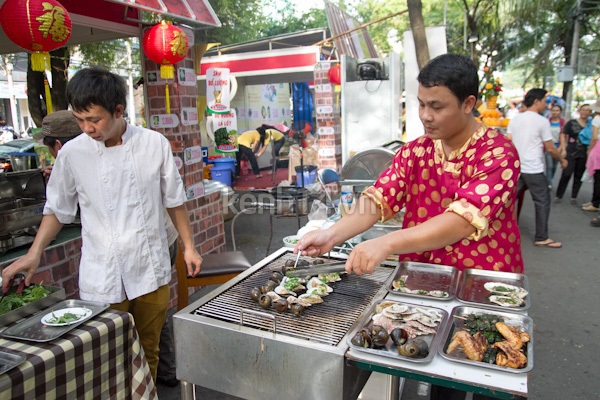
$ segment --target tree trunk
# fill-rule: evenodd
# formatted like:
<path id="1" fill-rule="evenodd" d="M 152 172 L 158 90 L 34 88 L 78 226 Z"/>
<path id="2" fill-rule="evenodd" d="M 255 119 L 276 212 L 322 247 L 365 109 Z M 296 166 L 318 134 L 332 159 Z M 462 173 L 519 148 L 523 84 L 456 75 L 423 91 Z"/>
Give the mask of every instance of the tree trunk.
<path id="1" fill-rule="evenodd" d="M 421 0 L 407 0 L 411 29 L 414 40 L 418 66 L 420 70 L 429 62 L 430 58 L 424 23 L 422 13 L 422 4 Z"/>
<path id="2" fill-rule="evenodd" d="M 67 71 L 70 61 L 68 48 L 64 47 L 50 52 L 51 56 L 51 71 L 52 81 L 51 94 L 53 111 L 68 109 L 68 104 L 65 91 L 67 80 Z M 31 59 L 29 55 L 28 60 L 27 84 L 28 106 L 30 114 L 37 127 L 41 127 L 43 119 L 47 114 L 45 99 L 44 81 L 45 73 L 31 70 Z"/>

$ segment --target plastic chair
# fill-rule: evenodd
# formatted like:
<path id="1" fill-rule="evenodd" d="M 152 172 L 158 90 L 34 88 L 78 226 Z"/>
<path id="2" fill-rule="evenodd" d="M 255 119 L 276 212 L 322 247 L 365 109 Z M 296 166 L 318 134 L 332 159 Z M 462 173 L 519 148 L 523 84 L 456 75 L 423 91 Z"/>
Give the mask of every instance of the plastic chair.
<path id="1" fill-rule="evenodd" d="M 328 190 L 327 185 L 335 183 L 337 184 L 337 191 L 339 194 L 339 183 L 340 179 L 338 173 L 332 169 L 326 168 L 322 168 L 317 173 L 317 178 L 319 182 L 322 186 L 325 192 L 328 201 L 327 206 L 328 208 L 332 208 L 337 211 L 337 207 L 336 203 L 339 202 L 339 199 L 333 199 L 331 196 L 330 190 Z"/>

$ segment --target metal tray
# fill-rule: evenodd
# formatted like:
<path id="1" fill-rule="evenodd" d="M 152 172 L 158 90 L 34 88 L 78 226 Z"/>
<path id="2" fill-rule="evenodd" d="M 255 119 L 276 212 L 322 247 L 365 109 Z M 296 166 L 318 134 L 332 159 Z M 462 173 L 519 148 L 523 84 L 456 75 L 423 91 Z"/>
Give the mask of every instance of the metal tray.
<path id="1" fill-rule="evenodd" d="M 7 326 L 15 322 L 27 317 L 51 306 L 65 299 L 65 290 L 62 288 L 47 286 L 42 285 L 51 293 L 49 295 L 41 299 L 0 315 L 0 327 Z M 14 291 L 17 289 L 10 288 Z"/>
<path id="2" fill-rule="evenodd" d="M 432 300 L 437 300 L 448 301 L 454 298 L 455 296 L 458 279 L 458 269 L 454 267 L 450 266 L 413 262 L 400 262 L 395 271 L 387 283 L 387 289 L 390 294 Z M 407 275 L 406 284 L 408 289 L 427 291 L 440 290 L 448 293 L 448 297 L 438 297 L 432 296 L 426 293 L 407 293 L 395 290 L 392 283 L 403 275 Z"/>
<path id="3" fill-rule="evenodd" d="M 53 306 L 35 314 L 22 321 L 18 322 L 1 332 L 1 335 L 6 338 L 32 341 L 37 342 L 45 342 L 53 340 L 70 331 L 90 319 L 107 309 L 110 304 L 79 300 L 72 299 L 63 301 Z M 85 307 L 92 310 L 92 314 L 87 318 L 70 325 L 64 326 L 46 326 L 41 322 L 41 318 L 45 315 L 50 312 L 69 307 Z"/>
<path id="4" fill-rule="evenodd" d="M 509 312 L 522 312 L 527 310 L 531 307 L 530 298 L 530 293 L 525 297 L 525 301 L 520 307 L 511 307 L 501 306 L 491 302 L 487 298 L 492 294 L 484 288 L 484 284 L 488 282 L 500 282 L 523 288 L 529 292 L 529 288 L 527 276 L 523 274 L 472 269 L 461 270 L 456 297 L 459 301 L 470 305 L 486 307 Z"/>
<path id="5" fill-rule="evenodd" d="M 415 363 L 427 363 L 432 360 L 442 339 L 441 331 L 445 325 L 448 318 L 448 314 L 445 310 L 434 307 L 424 306 L 395 300 L 385 299 L 374 303 L 367 314 L 366 318 L 352 331 L 347 340 L 347 344 L 353 349 L 362 352 Z M 380 349 L 365 348 L 360 346 L 354 345 L 351 340 L 361 328 L 365 327 L 370 328 L 372 324 L 372 318 L 376 313 L 377 306 L 382 303 L 399 304 L 427 310 L 434 310 L 438 312 L 442 315 L 442 319 L 438 324 L 436 334 L 422 335 L 416 337 L 425 340 L 429 346 L 429 354 L 423 358 L 411 358 L 400 355 L 396 349 L 391 339 L 389 339 L 385 347 Z"/>
<path id="6" fill-rule="evenodd" d="M 4 351 L 0 351 L 0 374 L 3 374 L 22 363 L 26 358 L 22 355 L 11 353 Z"/>
<path id="7" fill-rule="evenodd" d="M 500 371 L 519 374 L 530 372 L 533 368 L 534 351 L 533 348 L 533 321 L 529 316 L 522 314 L 518 314 L 465 306 L 458 306 L 453 309 L 451 314 L 441 336 L 444 338 L 442 345 L 438 347 L 439 354 L 444 358 L 451 361 L 461 363 L 472 365 L 478 367 L 492 369 Z M 455 330 L 464 328 L 464 324 L 463 320 L 454 316 L 465 317 L 470 314 L 481 315 L 491 315 L 503 317 L 507 325 L 518 327 L 524 331 L 528 332 L 530 336 L 530 340 L 527 344 L 527 350 L 526 354 L 527 360 L 527 364 L 524 368 L 518 369 L 503 367 L 483 362 L 474 361 L 461 357 L 453 355 L 446 354 L 445 350 L 449 345 Z"/>

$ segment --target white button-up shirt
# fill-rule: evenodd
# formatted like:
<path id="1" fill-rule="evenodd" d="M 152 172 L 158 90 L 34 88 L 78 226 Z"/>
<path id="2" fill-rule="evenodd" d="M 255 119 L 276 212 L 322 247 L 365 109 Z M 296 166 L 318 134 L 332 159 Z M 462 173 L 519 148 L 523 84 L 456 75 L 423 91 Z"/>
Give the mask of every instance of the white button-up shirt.
<path id="1" fill-rule="evenodd" d="M 87 300 L 114 303 L 135 298 L 153 291 L 170 281 L 171 274 L 164 209 L 180 206 L 186 201 L 182 180 L 174 162 L 169 142 L 161 133 L 139 127 L 128 125 L 121 145 L 109 147 L 83 134 L 66 143 L 57 157 L 47 188 L 47 199 L 43 214 L 55 214 L 61 223 L 72 223 L 79 203 L 82 228 L 82 244 L 79 277 L 80 298 Z"/>

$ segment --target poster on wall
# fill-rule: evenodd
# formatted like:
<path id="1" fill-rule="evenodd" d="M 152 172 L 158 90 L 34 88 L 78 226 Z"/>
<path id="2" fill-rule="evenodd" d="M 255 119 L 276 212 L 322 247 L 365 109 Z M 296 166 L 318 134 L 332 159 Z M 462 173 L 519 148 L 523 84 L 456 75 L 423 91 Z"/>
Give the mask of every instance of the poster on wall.
<path id="1" fill-rule="evenodd" d="M 173 128 L 179 126 L 179 118 L 174 114 L 157 114 L 150 117 L 150 124 L 151 128 Z"/>
<path id="2" fill-rule="evenodd" d="M 215 151 L 222 153 L 233 153 L 238 151 L 237 142 L 237 120 L 235 110 L 231 109 L 229 113 L 225 114 L 215 114 L 208 117 L 207 122 L 212 129 L 209 129 L 209 133 L 215 144 Z"/>
<path id="3" fill-rule="evenodd" d="M 225 114 L 229 113 L 231 100 L 235 95 L 237 88 L 237 82 L 230 72 L 229 68 L 209 68 L 206 73 L 206 82 L 207 112 L 214 114 Z"/>
<path id="4" fill-rule="evenodd" d="M 193 68 L 178 68 L 178 83 L 184 86 L 195 86 L 197 83 L 197 78 L 195 72 Z"/>
<path id="5" fill-rule="evenodd" d="M 288 83 L 274 83 L 276 84 L 253 85 L 247 86 L 245 94 L 246 98 L 246 104 L 252 105 L 245 110 L 245 115 L 249 129 L 254 129 L 264 124 L 268 124 L 273 125 L 283 123 L 290 124 L 291 111 L 290 108 L 290 92 Z"/>
<path id="6" fill-rule="evenodd" d="M 181 109 L 181 122 L 183 126 L 188 126 L 198 124 L 198 115 L 197 108 L 191 107 L 186 107 Z"/>
<path id="7" fill-rule="evenodd" d="M 160 85 L 164 86 L 167 82 L 167 80 L 160 77 L 160 73 L 157 69 L 152 71 L 147 71 L 146 74 L 146 78 L 144 83 L 149 86 L 155 86 Z"/>

